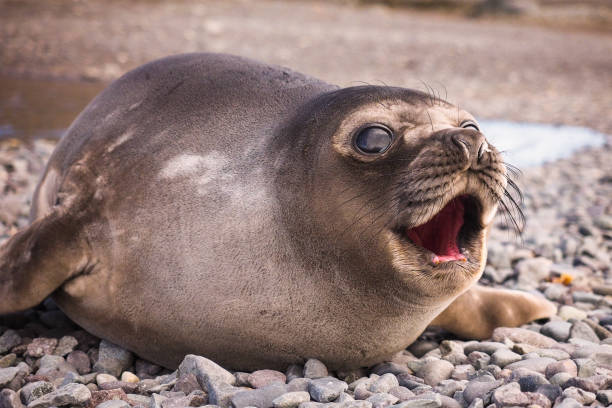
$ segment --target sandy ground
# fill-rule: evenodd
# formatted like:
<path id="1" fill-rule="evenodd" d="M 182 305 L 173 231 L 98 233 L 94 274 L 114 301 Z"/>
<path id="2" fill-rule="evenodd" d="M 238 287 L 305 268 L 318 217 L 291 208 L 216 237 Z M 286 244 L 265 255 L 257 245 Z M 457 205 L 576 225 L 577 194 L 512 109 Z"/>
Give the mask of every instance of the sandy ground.
<path id="1" fill-rule="evenodd" d="M 499 20 L 473 19 L 377 6 L 346 6 L 316 2 L 242 1 L 201 1 L 189 0 L 172 2 L 146 1 L 0 1 L 0 73 L 20 76 L 47 77 L 107 81 L 144 62 L 170 54 L 205 51 L 233 53 L 285 66 L 346 86 L 363 83 L 381 83 L 425 89 L 425 82 L 444 96 L 480 117 L 581 125 L 612 134 L 612 36 L 609 32 L 567 31 Z"/>

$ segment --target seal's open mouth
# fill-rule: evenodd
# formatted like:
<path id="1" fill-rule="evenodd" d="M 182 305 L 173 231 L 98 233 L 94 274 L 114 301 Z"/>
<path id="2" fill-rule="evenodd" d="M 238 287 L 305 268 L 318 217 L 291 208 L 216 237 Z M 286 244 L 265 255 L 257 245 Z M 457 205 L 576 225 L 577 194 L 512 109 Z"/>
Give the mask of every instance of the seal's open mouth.
<path id="1" fill-rule="evenodd" d="M 433 253 L 432 263 L 437 264 L 452 261 L 466 261 L 466 256 L 461 249 L 462 245 L 468 243 L 480 228 L 479 216 L 480 208 L 478 201 L 473 197 L 465 195 L 454 198 L 440 211 L 425 223 L 416 227 L 403 229 L 403 235 L 417 245 Z"/>

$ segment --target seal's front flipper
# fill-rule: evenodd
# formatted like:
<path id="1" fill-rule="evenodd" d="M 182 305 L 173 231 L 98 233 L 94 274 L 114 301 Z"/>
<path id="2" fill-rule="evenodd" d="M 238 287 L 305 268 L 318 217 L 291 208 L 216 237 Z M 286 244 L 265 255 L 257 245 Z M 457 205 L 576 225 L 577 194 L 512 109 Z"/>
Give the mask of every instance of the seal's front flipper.
<path id="1" fill-rule="evenodd" d="M 71 217 L 62 208 L 58 208 L 41 218 L 35 221 L 28 227 L 17 233 L 0 247 L 0 314 L 8 313 L 22 310 L 36 305 L 68 279 L 85 269 L 88 263 L 82 243 L 79 238 L 80 226 L 71 221 Z"/>
<path id="2" fill-rule="evenodd" d="M 496 327 L 516 327 L 533 320 L 553 316 L 556 312 L 556 307 L 544 298 L 525 292 L 513 290 L 490 288 L 476 285 L 459 297 L 429 324 L 439 326 L 461 337 L 471 339 L 484 339 L 489 338 Z"/>

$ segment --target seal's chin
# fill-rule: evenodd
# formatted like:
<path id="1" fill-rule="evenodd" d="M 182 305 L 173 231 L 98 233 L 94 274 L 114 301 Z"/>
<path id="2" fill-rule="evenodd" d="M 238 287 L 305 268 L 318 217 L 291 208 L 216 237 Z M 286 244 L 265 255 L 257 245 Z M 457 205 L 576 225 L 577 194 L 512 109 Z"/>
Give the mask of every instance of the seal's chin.
<path id="1" fill-rule="evenodd" d="M 435 265 L 447 262 L 465 262 L 467 254 L 465 248 L 469 248 L 480 235 L 479 233 L 483 228 L 480 221 L 481 215 L 481 205 L 475 197 L 467 195 L 463 195 L 454 198 L 445 205 L 442 209 L 426 222 L 415 227 L 401 227 L 398 232 L 406 239 L 427 252 L 431 263 Z"/>

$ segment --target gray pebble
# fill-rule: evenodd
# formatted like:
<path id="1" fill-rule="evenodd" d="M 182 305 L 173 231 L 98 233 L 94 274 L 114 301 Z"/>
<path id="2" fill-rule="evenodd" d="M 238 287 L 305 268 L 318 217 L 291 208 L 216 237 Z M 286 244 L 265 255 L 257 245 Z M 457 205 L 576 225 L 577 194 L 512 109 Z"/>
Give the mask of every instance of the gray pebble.
<path id="1" fill-rule="evenodd" d="M 326 366 L 320 361 L 316 359 L 308 359 L 304 366 L 303 377 L 308 378 L 315 379 L 327 377 L 329 374 Z"/>
<path id="2" fill-rule="evenodd" d="M 562 392 L 562 388 L 560 386 L 552 384 L 544 384 L 537 387 L 536 392 L 541 394 L 547 397 L 551 402 L 555 402 L 557 398 L 561 396 Z"/>
<path id="3" fill-rule="evenodd" d="M 66 358 L 66 362 L 76 369 L 79 374 L 85 374 L 91 372 L 91 365 L 90 360 L 87 354 L 79 350 L 71 351 Z"/>
<path id="4" fill-rule="evenodd" d="M 209 382 L 206 388 L 209 398 L 209 403 L 225 408 L 230 406 L 230 403 L 233 403 L 234 397 L 243 391 L 243 389 L 233 386 L 227 383 L 219 382 Z M 273 385 L 252 391 L 254 392 L 261 391 L 266 394 L 266 388 L 279 387 L 283 389 L 282 393 L 271 395 L 269 397 L 270 405 L 271 407 L 271 401 L 277 396 L 285 392 L 285 385 L 277 384 L 271 384 Z M 236 408 L 239 408 L 236 404 Z"/>
<path id="5" fill-rule="evenodd" d="M 596 399 L 605 406 L 612 405 L 612 390 L 600 390 L 602 391 L 598 391 L 596 395 Z"/>
<path id="6" fill-rule="evenodd" d="M 235 384 L 236 378 L 231 373 L 210 360 L 200 356 L 192 355 L 187 355 L 181 363 L 178 369 L 178 376 L 180 377 L 189 374 L 194 374 L 202 389 L 210 390 L 210 388 L 223 383 L 231 385 Z"/>
<path id="7" fill-rule="evenodd" d="M 563 342 L 567 341 L 570 335 L 571 323 L 564 321 L 552 321 L 543 325 L 541 329 L 541 333 L 554 339 L 558 341 Z"/>
<path id="8" fill-rule="evenodd" d="M 308 392 L 300 391 L 295 392 L 291 392 L 283 394 L 272 401 L 274 408 L 294 408 L 303 402 L 306 402 L 310 400 L 310 396 Z"/>
<path id="9" fill-rule="evenodd" d="M 572 378 L 573 377 L 569 374 L 565 372 L 561 372 L 552 376 L 549 380 L 551 384 L 556 385 L 563 386 L 568 380 Z"/>
<path id="10" fill-rule="evenodd" d="M 369 390 L 374 393 L 387 393 L 391 388 L 399 386 L 399 382 L 395 375 L 391 374 L 392 373 L 388 373 L 383 375 L 375 381 L 370 385 Z"/>
<path id="11" fill-rule="evenodd" d="M 465 387 L 465 383 L 458 381 L 449 379 L 445 380 L 439 382 L 434 388 L 434 392 L 436 392 L 445 396 L 452 396 L 458 391 L 462 391 Z"/>
<path id="12" fill-rule="evenodd" d="M 414 399 L 402 402 L 398 404 L 390 406 L 393 408 L 438 408 L 442 407 L 442 403 L 440 397 L 436 396 L 435 398 L 429 398 L 415 397 Z"/>
<path id="13" fill-rule="evenodd" d="M 109 400 L 97 405 L 96 408 L 130 408 L 130 406 L 127 402 L 120 400 Z"/>
<path id="14" fill-rule="evenodd" d="M 495 380 L 488 376 L 484 376 L 472 380 L 468 383 L 463 391 L 463 397 L 468 404 L 472 403 L 476 398 L 480 398 L 484 400 L 485 395 L 492 390 L 500 386 L 502 383 L 501 381 Z"/>
<path id="15" fill-rule="evenodd" d="M 26 405 L 44 395 L 54 391 L 55 387 L 52 383 L 44 381 L 37 381 L 26 384 L 20 391 L 21 401 Z"/>
<path id="16" fill-rule="evenodd" d="M 348 389 L 348 385 L 343 381 L 341 381 L 333 377 L 325 377 L 323 378 L 313 379 L 309 386 L 309 392 L 313 400 L 320 402 L 329 402 L 335 400 L 340 394 Z"/>
<path id="17" fill-rule="evenodd" d="M 567 387 L 563 392 L 563 397 L 567 398 L 571 398 L 584 405 L 588 405 L 595 401 L 596 395 L 593 393 L 585 391 L 579 388 L 573 387 Z"/>
<path id="18" fill-rule="evenodd" d="M 538 347 L 539 348 L 551 348 L 557 345 L 556 341 L 548 337 L 534 331 L 522 328 L 516 328 L 498 327 L 493 331 L 492 338 L 495 341 L 502 343 L 509 340 L 515 343 L 523 343 Z"/>
<path id="19" fill-rule="evenodd" d="M 97 363 L 94 366 L 94 370 L 98 372 L 111 374 L 118 378 L 123 371 L 127 370 L 132 365 L 134 360 L 133 355 L 130 351 L 124 349 L 119 346 L 105 340 L 102 340 L 100 344 Z"/>
<path id="20" fill-rule="evenodd" d="M 289 392 L 302 391 L 308 392 L 308 388 L 310 383 L 312 380 L 308 378 L 295 378 L 287 384 L 287 388 Z"/>
<path id="21" fill-rule="evenodd" d="M 469 376 L 475 373 L 475 370 L 473 366 L 469 364 L 462 364 L 464 365 L 459 365 L 455 366 L 452 373 L 451 374 L 451 378 L 457 380 L 467 380 Z"/>
<path id="22" fill-rule="evenodd" d="M 515 362 L 505 367 L 511 370 L 519 368 L 526 368 L 533 371 L 544 374 L 547 366 L 551 363 L 557 361 L 551 358 L 541 357 L 531 358 Z"/>
<path id="23" fill-rule="evenodd" d="M 544 292 L 544 294 L 549 300 L 558 301 L 564 297 L 567 293 L 569 289 L 565 286 L 560 284 L 553 284 L 546 288 Z"/>
<path id="24" fill-rule="evenodd" d="M 578 375 L 578 371 L 576 363 L 570 359 L 565 359 L 567 360 L 562 360 L 550 363 L 546 368 L 545 373 L 546 377 L 550 378 L 556 374 L 562 372 L 568 373 L 572 376 Z"/>
<path id="25" fill-rule="evenodd" d="M 370 402 L 372 404 L 372 408 L 385 408 L 398 402 L 399 400 L 398 398 L 390 394 L 380 392 L 382 393 L 376 393 L 368 398 L 366 401 Z"/>
<path id="26" fill-rule="evenodd" d="M 347 401 L 337 404 L 337 408 L 372 408 L 372 404 L 368 401 L 362 400 L 364 401 L 359 400 L 361 401 Z M 326 406 L 329 404 L 321 404 L 320 405 Z"/>
<path id="27" fill-rule="evenodd" d="M 582 408 L 582 404 L 572 398 L 565 398 L 559 403 L 555 404 L 555 408 Z"/>
<path id="28" fill-rule="evenodd" d="M 28 404 L 27 408 L 47 408 L 53 406 L 78 405 L 82 405 L 88 402 L 91 398 L 91 391 L 84 385 L 71 383 L 54 391 L 44 395 Z"/>
<path id="29" fill-rule="evenodd" d="M 535 286 L 540 281 L 545 279 L 549 276 L 552 264 L 552 261 L 543 257 L 536 257 L 538 258 L 525 259 L 520 261 L 515 265 L 515 269 L 518 273 L 518 284 L 529 287 Z"/>
<path id="30" fill-rule="evenodd" d="M 570 333 L 570 339 L 581 339 L 589 341 L 595 343 L 599 343 L 599 338 L 597 335 L 589 325 L 581 321 L 576 321 L 572 326 Z"/>
<path id="31" fill-rule="evenodd" d="M 529 398 L 522 392 L 520 387 L 517 382 L 512 382 L 495 389 L 492 395 L 492 401 L 499 406 L 514 406 L 527 405 L 529 402 Z"/>
<path id="32" fill-rule="evenodd" d="M 78 344 L 77 339 L 71 336 L 64 336 L 59 340 L 57 345 L 54 350 L 53 354 L 62 356 L 66 356 L 67 354 L 71 353 Z"/>
<path id="33" fill-rule="evenodd" d="M 350 401 L 355 401 L 355 398 L 349 394 L 345 392 L 344 392 L 340 394 L 340 395 L 335 401 L 334 399 L 334 403 L 342 403 Z"/>
<path id="34" fill-rule="evenodd" d="M 269 385 L 273 383 L 278 383 L 285 384 L 286 380 L 285 374 L 275 370 L 264 369 L 255 371 L 248 376 L 248 381 L 253 388 L 262 388 Z"/>
<path id="35" fill-rule="evenodd" d="M 558 361 L 561 360 L 569 359 L 570 355 L 566 352 L 562 350 L 558 349 L 536 349 L 534 352 L 541 357 L 546 357 L 554 359 Z"/>
<path id="36" fill-rule="evenodd" d="M 476 351 L 472 351 L 474 352 L 469 353 L 467 357 L 469 362 L 478 370 L 483 369 L 487 366 L 489 365 L 491 358 L 487 353 Z"/>
<path id="37" fill-rule="evenodd" d="M 275 383 L 265 387 L 247 391 L 241 390 L 231 397 L 231 403 L 234 408 L 243 408 L 251 406 L 261 408 L 269 408 L 273 406 L 273 401 L 287 392 L 287 388 L 286 385 Z M 221 406 L 228 406 L 223 404 L 217 404 Z"/>
<path id="38" fill-rule="evenodd" d="M 291 382 L 293 379 L 297 378 L 301 378 L 303 375 L 303 367 L 300 365 L 293 364 L 289 366 L 288 367 L 285 373 L 287 381 L 287 382 Z"/>
<path id="39" fill-rule="evenodd" d="M 21 343 L 21 337 L 16 331 L 9 329 L 4 332 L 0 337 L 0 354 L 5 353 Z"/>
<path id="40" fill-rule="evenodd" d="M 10 367 L 6 368 L 0 369 L 0 388 L 3 388 L 7 386 L 15 377 L 19 371 L 19 368 L 15 367 Z"/>
<path id="41" fill-rule="evenodd" d="M 464 348 L 464 352 L 467 356 L 472 352 L 477 351 L 489 354 L 489 355 L 500 349 L 506 349 L 508 348 L 504 343 L 488 341 L 484 341 L 482 342 L 475 342 L 465 346 Z"/>
<path id="42" fill-rule="evenodd" d="M 424 364 L 417 372 L 417 376 L 423 378 L 424 382 L 429 385 L 433 386 L 437 384 L 441 381 L 449 378 L 454 368 L 453 364 L 447 361 L 443 360 L 433 360 Z"/>
<path id="43" fill-rule="evenodd" d="M 500 367 L 503 368 L 507 365 L 521 360 L 521 356 L 507 349 L 501 349 L 494 352 L 491 356 L 491 363 Z"/>
<path id="44" fill-rule="evenodd" d="M 542 385 L 548 384 L 548 382 L 544 376 L 535 372 L 534 374 L 524 375 L 517 379 L 517 381 L 520 385 L 521 391 L 526 392 L 534 392 Z"/>
<path id="45" fill-rule="evenodd" d="M 22 404 L 17 393 L 11 389 L 6 388 L 0 391 L 0 408 L 23 408 Z"/>
<path id="46" fill-rule="evenodd" d="M 399 401 L 405 401 L 414 396 L 415 394 L 407 388 L 402 386 L 396 386 L 398 387 L 394 387 L 389 390 L 389 394 L 393 395 L 397 397 Z"/>

